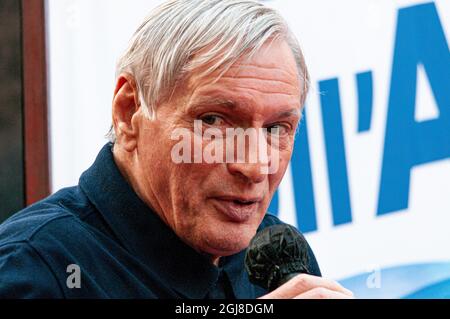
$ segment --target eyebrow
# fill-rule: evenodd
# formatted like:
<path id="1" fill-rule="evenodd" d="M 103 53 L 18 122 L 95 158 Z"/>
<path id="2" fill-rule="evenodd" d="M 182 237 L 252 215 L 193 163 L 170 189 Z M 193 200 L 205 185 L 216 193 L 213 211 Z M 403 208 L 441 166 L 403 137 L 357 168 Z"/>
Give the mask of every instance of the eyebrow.
<path id="1" fill-rule="evenodd" d="M 225 97 L 217 97 L 203 96 L 196 99 L 189 104 L 189 109 L 206 106 L 212 106 L 210 105 L 218 106 L 222 106 L 231 110 L 235 109 L 241 104 Z M 301 118 L 303 113 L 297 108 L 292 108 L 292 109 L 280 111 L 272 117 L 277 119 L 281 118 L 286 118 L 294 116 Z"/>
<path id="2" fill-rule="evenodd" d="M 236 102 L 229 99 L 224 98 L 220 97 L 201 97 L 191 102 L 189 108 L 207 106 L 211 105 L 218 106 L 223 106 L 230 109 L 234 109 L 238 106 Z"/>
<path id="3" fill-rule="evenodd" d="M 297 117 L 301 117 L 302 115 L 299 109 L 297 108 L 292 108 L 292 109 L 285 111 L 278 112 L 274 117 L 275 118 L 285 118 L 294 116 Z"/>

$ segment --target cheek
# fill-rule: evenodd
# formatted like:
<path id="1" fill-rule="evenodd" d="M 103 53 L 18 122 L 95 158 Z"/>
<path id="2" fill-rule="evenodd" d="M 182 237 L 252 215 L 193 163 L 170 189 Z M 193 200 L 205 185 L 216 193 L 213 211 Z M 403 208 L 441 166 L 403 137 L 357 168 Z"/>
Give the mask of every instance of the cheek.
<path id="1" fill-rule="evenodd" d="M 179 141 L 171 139 L 171 130 L 170 128 L 160 124 L 154 124 L 154 126 L 149 126 L 142 131 L 139 142 L 139 157 L 145 162 L 142 164 L 146 166 L 146 170 L 150 170 L 152 174 L 164 176 L 166 183 L 176 164 L 172 158 L 172 151 Z"/>
<path id="2" fill-rule="evenodd" d="M 156 194 L 162 194 L 171 195 L 168 193 L 170 188 L 174 164 L 171 159 L 172 140 L 164 136 L 155 129 L 147 129 L 142 132 L 139 138 L 137 151 L 141 178 L 146 183 L 145 187 Z M 171 199 L 170 196 L 158 196 L 158 201 L 160 201 L 163 208 L 167 208 L 170 204 Z"/>
<path id="3" fill-rule="evenodd" d="M 178 207 L 182 206 L 183 210 L 186 210 L 186 212 L 199 210 L 206 200 L 208 190 L 217 185 L 218 181 L 214 177 L 212 165 L 194 164 L 184 164 L 186 163 L 178 164 L 172 163 L 170 169 L 169 185 L 171 183 L 171 193 L 175 200 L 174 204 Z"/>

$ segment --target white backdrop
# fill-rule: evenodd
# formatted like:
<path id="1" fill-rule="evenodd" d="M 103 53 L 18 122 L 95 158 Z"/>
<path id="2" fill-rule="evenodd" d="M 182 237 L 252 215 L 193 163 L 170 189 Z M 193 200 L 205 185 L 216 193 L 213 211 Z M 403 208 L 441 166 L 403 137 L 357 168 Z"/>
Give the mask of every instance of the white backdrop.
<path id="1" fill-rule="evenodd" d="M 362 297 L 439 296 L 443 286 L 438 284 L 450 278 L 450 162 L 449 158 L 450 126 L 448 115 L 450 80 L 450 62 L 448 44 L 450 25 L 450 1 L 388 0 L 275 0 L 263 2 L 278 9 L 293 28 L 303 48 L 311 74 L 313 88 L 307 102 L 307 129 L 316 220 L 316 227 L 306 233 L 325 276 L 340 280 Z M 114 86 L 115 63 L 136 28 L 151 9 L 161 1 L 137 0 L 130 1 L 108 0 L 47 0 L 49 50 L 52 190 L 76 184 L 81 173 L 90 166 L 105 140 L 111 119 L 111 103 Z M 394 54 L 403 47 L 400 38 L 396 39 L 400 11 L 409 29 L 402 36 L 427 49 L 427 39 L 438 39 L 435 47 L 444 48 L 429 62 L 418 63 L 414 123 L 440 121 L 440 138 L 430 139 L 424 144 L 436 143 L 437 155 L 412 166 L 407 203 L 395 211 L 377 216 L 385 146 L 389 99 L 392 94 Z M 339 173 L 340 166 L 333 166 L 334 154 L 328 154 L 325 139 L 328 126 L 324 125 L 324 115 L 334 106 L 324 103 L 324 80 L 338 80 L 342 126 L 344 164 L 347 171 L 349 203 L 351 210 L 351 221 L 338 225 L 333 224 L 333 212 L 331 179 L 335 179 L 339 196 L 339 185 L 346 185 Z M 298 210 L 294 202 L 298 194 L 292 174 L 288 171 L 279 190 L 279 215 L 284 220 L 297 226 Z M 369 128 L 358 132 L 361 114 L 355 75 L 371 71 L 373 102 Z M 435 33 L 424 37 L 419 28 L 428 22 L 440 25 L 444 41 Z M 427 69 L 436 68 L 438 72 L 433 75 L 438 84 L 433 83 Z M 331 122 L 329 133 L 334 139 L 337 126 Z M 416 153 L 426 158 L 430 151 L 419 148 Z M 397 186 L 386 181 L 388 191 L 397 191 Z M 412 295 L 420 290 L 426 294 Z M 435 30 L 425 27 L 425 33 Z M 408 21 L 422 21 L 411 25 Z M 406 74 L 400 65 L 400 74 Z M 442 137 L 442 127 L 447 130 Z M 414 88 L 409 96 L 414 97 Z"/>

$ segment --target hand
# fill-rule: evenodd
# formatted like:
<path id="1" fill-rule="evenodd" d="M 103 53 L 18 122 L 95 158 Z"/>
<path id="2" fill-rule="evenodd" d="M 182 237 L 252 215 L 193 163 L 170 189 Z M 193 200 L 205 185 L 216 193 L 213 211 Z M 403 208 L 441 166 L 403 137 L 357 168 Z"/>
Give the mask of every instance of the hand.
<path id="1" fill-rule="evenodd" d="M 353 293 L 339 284 L 337 282 L 319 277 L 306 274 L 299 274 L 280 287 L 268 294 L 260 298 L 263 299 L 353 299 L 354 297 Z"/>

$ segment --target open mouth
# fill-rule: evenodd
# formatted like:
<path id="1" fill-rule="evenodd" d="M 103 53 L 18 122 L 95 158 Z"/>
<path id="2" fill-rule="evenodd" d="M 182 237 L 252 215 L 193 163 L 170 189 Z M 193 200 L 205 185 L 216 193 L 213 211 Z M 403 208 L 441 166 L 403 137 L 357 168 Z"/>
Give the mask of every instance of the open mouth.
<path id="1" fill-rule="evenodd" d="M 259 204 L 260 200 L 255 198 L 256 199 L 244 199 L 229 197 L 221 197 L 217 198 L 214 198 L 214 206 L 232 222 L 241 223 L 248 221 L 252 215 L 256 214 Z"/>
<path id="2" fill-rule="evenodd" d="M 233 204 L 234 203 L 238 205 L 251 205 L 255 203 L 257 201 L 247 201 L 237 200 L 233 200 Z"/>

